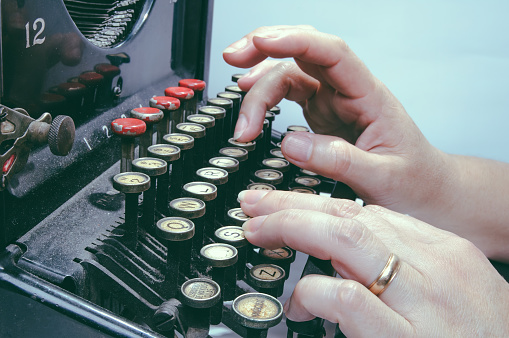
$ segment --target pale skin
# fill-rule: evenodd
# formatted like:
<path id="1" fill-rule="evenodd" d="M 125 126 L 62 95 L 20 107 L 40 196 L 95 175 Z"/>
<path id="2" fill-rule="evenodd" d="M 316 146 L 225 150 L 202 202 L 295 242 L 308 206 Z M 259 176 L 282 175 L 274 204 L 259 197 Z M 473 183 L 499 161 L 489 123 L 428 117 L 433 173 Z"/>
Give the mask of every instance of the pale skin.
<path id="1" fill-rule="evenodd" d="M 346 280 L 314 276 L 313 283 L 323 284 L 322 292 L 309 287 L 310 279 L 301 280 L 286 308 L 289 319 L 304 320 L 319 316 L 340 323 L 346 334 L 371 336 L 381 330 L 387 335 L 457 335 L 472 334 L 505 335 L 509 333 L 507 310 L 509 306 L 509 286 L 491 266 L 485 256 L 509 262 L 509 210 L 509 164 L 448 154 L 432 146 L 425 138 L 396 98 L 368 69 L 339 37 L 319 32 L 308 26 L 278 26 L 258 28 L 224 50 L 224 59 L 234 66 L 253 69 L 238 82 L 246 94 L 234 135 L 240 141 L 250 141 L 259 134 L 266 111 L 284 98 L 298 102 L 303 108 L 304 116 L 315 133 L 292 133 L 283 140 L 282 150 L 286 158 L 298 166 L 348 184 L 369 205 L 363 209 L 347 201 L 315 197 L 311 203 L 300 195 L 278 192 L 261 196 L 259 192 L 241 192 L 241 206 L 246 213 L 256 217 L 245 223 L 246 236 L 253 244 L 271 248 L 286 245 L 323 259 L 331 259 L 336 269 Z M 379 299 L 366 289 L 382 270 L 391 252 L 397 254 L 403 262 L 400 272 Z M 296 63 L 264 61 L 267 56 L 276 58 L 293 57 Z M 421 220 L 395 213 L 408 214 Z"/>

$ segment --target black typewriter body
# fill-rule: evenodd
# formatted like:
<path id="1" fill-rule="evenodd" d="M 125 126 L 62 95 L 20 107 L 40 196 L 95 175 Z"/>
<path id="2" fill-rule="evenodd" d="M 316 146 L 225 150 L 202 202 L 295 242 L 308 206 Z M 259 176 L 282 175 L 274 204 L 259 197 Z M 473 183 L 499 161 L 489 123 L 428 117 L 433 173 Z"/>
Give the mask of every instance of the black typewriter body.
<path id="1" fill-rule="evenodd" d="M 208 337 L 211 316 L 223 315 L 212 324 L 222 323 L 241 336 L 266 336 L 267 332 L 247 329 L 234 316 L 231 302 L 222 303 L 209 314 L 200 309 L 192 311 L 180 299 L 175 289 L 169 293 L 167 279 L 169 247 L 157 235 L 141 226 L 136 246 L 131 247 L 123 239 L 126 233 L 126 198 L 112 187 L 113 177 L 119 173 L 120 139 L 111 132 L 112 120 L 128 116 L 133 107 L 147 106 L 151 97 L 164 94 L 164 89 L 176 85 L 182 78 L 207 79 L 213 2 L 209 0 L 86 1 L 82 0 L 1 0 L 1 113 L 0 156 L 2 169 L 0 195 L 0 337 L 172 337 L 176 335 L 191 337 Z M 58 115 L 68 115 L 75 124 L 74 145 L 66 156 L 53 156 L 51 146 L 27 141 L 28 133 L 9 138 L 9 128 L 20 128 L 27 121 L 38 121 L 46 127 Z M 323 320 L 317 319 L 304 325 L 294 324 L 294 331 L 304 336 L 323 337 Z M 184 278 L 212 278 L 209 270 L 193 250 L 191 271 Z M 333 274 L 330 264 L 310 257 L 302 274 L 312 273 Z M 260 291 L 256 287 L 241 279 L 226 285 L 224 292 L 238 294 Z M 90 74 L 99 70 L 104 73 L 99 85 Z M 273 130 L 270 136 L 271 142 L 280 135 Z M 158 209 L 155 220 L 166 216 Z M 330 182 L 324 190 L 333 191 Z M 135 210 L 136 220 L 142 211 Z M 9 120 L 16 114 L 20 120 Z M 205 91 L 202 104 L 207 101 Z"/>

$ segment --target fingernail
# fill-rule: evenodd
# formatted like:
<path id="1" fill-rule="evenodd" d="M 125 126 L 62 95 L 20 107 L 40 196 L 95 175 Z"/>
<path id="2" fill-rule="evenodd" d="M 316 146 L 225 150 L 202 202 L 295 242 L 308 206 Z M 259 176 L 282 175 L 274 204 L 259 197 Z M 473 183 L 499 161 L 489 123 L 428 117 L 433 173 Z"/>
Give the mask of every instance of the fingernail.
<path id="1" fill-rule="evenodd" d="M 246 191 L 241 191 L 238 196 L 239 201 L 248 204 L 254 204 L 260 200 L 262 198 L 268 193 L 268 191 L 258 190 L 244 190 Z"/>
<path id="2" fill-rule="evenodd" d="M 281 35 L 281 31 L 277 31 L 270 31 L 262 32 L 254 34 L 254 38 L 255 37 L 266 39 L 270 39 L 279 37 Z"/>
<path id="3" fill-rule="evenodd" d="M 301 162 L 305 162 L 309 160 L 311 156 L 312 150 L 312 140 L 309 133 L 305 132 L 295 132 L 286 136 L 283 141 L 282 146 L 282 151 L 285 156 L 297 161 Z"/>
<path id="4" fill-rule="evenodd" d="M 248 42 L 247 37 L 246 39 L 245 37 L 240 40 L 232 44 L 225 49 L 224 48 L 223 53 L 233 53 L 238 51 L 246 46 Z"/>
<path id="5" fill-rule="evenodd" d="M 248 125 L 248 123 L 247 119 L 244 114 L 239 114 L 239 115 L 234 133 L 234 134 L 233 138 L 236 140 L 242 136 Z"/>
<path id="6" fill-rule="evenodd" d="M 242 226 L 245 235 L 250 233 L 255 233 L 260 227 L 263 223 L 267 217 L 267 215 L 263 215 L 265 216 L 260 216 L 252 218 L 245 222 Z"/>

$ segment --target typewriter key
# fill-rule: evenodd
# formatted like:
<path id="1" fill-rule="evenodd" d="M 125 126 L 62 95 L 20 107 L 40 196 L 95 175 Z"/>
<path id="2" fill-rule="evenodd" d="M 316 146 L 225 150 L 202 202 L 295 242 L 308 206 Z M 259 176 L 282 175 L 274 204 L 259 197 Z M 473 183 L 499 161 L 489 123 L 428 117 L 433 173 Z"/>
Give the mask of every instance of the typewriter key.
<path id="1" fill-rule="evenodd" d="M 113 187 L 117 190 L 125 194 L 125 236 L 127 245 L 133 248 L 137 247 L 138 231 L 138 195 L 150 188 L 150 177 L 146 174 L 134 172 L 125 172 L 115 175 L 113 178 Z"/>
<path id="2" fill-rule="evenodd" d="M 294 182 L 295 186 L 301 186 L 311 188 L 315 190 L 319 195 L 320 192 L 320 187 L 321 181 L 320 179 L 316 177 L 306 176 L 299 176 L 294 179 Z"/>
<path id="3" fill-rule="evenodd" d="M 227 215 L 227 224 L 237 226 L 241 227 L 247 220 L 251 219 L 251 217 L 246 215 L 242 210 L 241 208 L 236 208 L 228 210 Z"/>
<path id="4" fill-rule="evenodd" d="M 163 112 L 164 116 L 161 122 L 158 123 L 157 128 L 157 143 L 159 144 L 163 143 L 163 136 L 171 132 L 174 133 L 177 124 L 181 121 L 182 117 L 182 113 L 180 109 L 180 100 L 176 98 L 172 97 L 164 96 L 155 96 L 150 99 L 149 103 L 151 107 L 159 109 Z"/>
<path id="5" fill-rule="evenodd" d="M 241 227 L 235 226 L 227 226 L 219 228 L 215 231 L 214 235 L 217 241 L 223 243 L 229 244 L 233 246 L 237 249 L 238 253 L 237 270 L 237 276 L 236 280 L 244 279 L 247 259 L 247 253 L 250 245 L 244 235 L 244 231 Z"/>
<path id="6" fill-rule="evenodd" d="M 66 100 L 71 110 L 79 111 L 83 103 L 83 98 L 85 94 L 86 90 L 86 86 L 78 82 L 71 83 L 70 81 L 66 83 L 62 83 L 58 85 L 58 93 L 66 98 Z"/>
<path id="7" fill-rule="evenodd" d="M 156 186 L 160 184 L 159 177 L 167 173 L 167 165 L 166 161 L 156 158 L 144 157 L 133 160 L 132 165 L 134 171 L 146 174 L 151 177 L 151 187 L 144 193 L 143 206 L 143 225 L 148 232 L 153 233 L 155 218 L 156 194 Z"/>
<path id="8" fill-rule="evenodd" d="M 259 264 L 251 268 L 249 272 L 248 279 L 252 285 L 256 287 L 259 292 L 268 294 L 274 297 L 280 297 L 283 292 L 284 281 L 286 280 L 286 274 L 284 269 L 279 266 L 272 264 Z"/>
<path id="9" fill-rule="evenodd" d="M 221 142 L 228 139 L 232 134 L 230 133 L 231 129 L 233 102 L 232 100 L 224 98 L 217 97 L 215 98 L 210 98 L 206 101 L 208 106 L 213 106 L 220 107 L 225 109 L 225 115 L 222 135 L 221 138 Z M 223 145 L 220 143 L 219 146 Z"/>
<path id="10" fill-rule="evenodd" d="M 242 183 L 246 179 L 247 175 L 248 168 L 246 164 L 248 159 L 248 151 L 244 149 L 236 147 L 227 147 L 219 149 L 220 156 L 229 157 L 236 159 L 239 163 L 239 171 L 238 173 L 239 179 Z"/>
<path id="11" fill-rule="evenodd" d="M 163 137 L 163 142 L 169 144 L 174 145 L 180 148 L 181 152 L 181 163 L 182 169 L 190 167 L 192 162 L 190 151 L 194 146 L 194 138 L 189 135 L 177 133 L 171 133 L 173 134 L 168 134 Z M 192 180 L 192 173 L 190 170 L 182 171 L 182 181 L 177 181 L 172 184 L 173 188 L 171 190 L 170 194 L 170 198 L 175 198 L 180 196 L 182 187 L 184 182 L 188 182 Z M 173 180 L 173 174 L 172 177 Z"/>
<path id="12" fill-rule="evenodd" d="M 226 110 L 220 107 L 212 106 L 203 106 L 198 109 L 199 114 L 207 115 L 211 116 L 215 118 L 215 126 L 213 129 L 214 135 L 213 133 L 214 145 L 214 151 L 218 149 L 222 143 L 222 138 L 224 127 L 224 121 L 226 114 Z"/>
<path id="13" fill-rule="evenodd" d="M 163 119 L 164 115 L 162 111 L 156 108 L 148 107 L 139 107 L 131 110 L 130 115 L 132 118 L 136 118 L 145 122 L 146 126 L 146 131 L 140 136 L 139 153 L 139 157 L 147 157 L 147 150 L 150 145 L 152 145 L 153 135 L 153 125 L 158 123 Z"/>
<path id="14" fill-rule="evenodd" d="M 189 275 L 191 259 L 191 240 L 195 234 L 195 227 L 193 221 L 180 217 L 165 217 L 157 222 L 156 227 L 156 235 L 166 243 L 167 252 L 164 288 L 167 297 L 176 297 L 177 286 L 185 277 L 184 276 Z"/>
<path id="15" fill-rule="evenodd" d="M 244 74 L 238 73 L 234 74 L 233 74 L 231 78 L 232 81 L 234 82 L 238 82 L 239 79 L 243 76 L 244 76 Z"/>
<path id="16" fill-rule="evenodd" d="M 314 189 L 307 187 L 300 187 L 296 186 L 298 187 L 291 187 L 289 190 L 293 192 L 309 194 L 313 194 L 317 195 L 318 193 Z"/>
<path id="17" fill-rule="evenodd" d="M 205 133 L 205 154 L 213 154 L 215 151 L 215 132 L 214 128 L 215 124 L 215 118 L 211 116 L 202 114 L 194 114 L 187 117 L 187 122 L 199 124 L 206 128 Z"/>
<path id="18" fill-rule="evenodd" d="M 253 176 L 255 182 L 266 183 L 273 184 L 276 188 L 280 189 L 281 184 L 283 181 L 283 173 L 277 170 L 271 169 L 262 169 L 255 171 L 255 172 Z"/>
<path id="19" fill-rule="evenodd" d="M 218 312 L 222 313 L 221 290 L 219 285 L 212 280 L 205 278 L 195 278 L 184 283 L 181 288 L 181 294 L 179 298 L 184 306 L 184 313 L 188 327 L 198 337 L 204 337 L 208 336 L 209 326 L 213 316 Z M 202 331 L 204 335 L 198 335 L 196 331 Z"/>
<path id="20" fill-rule="evenodd" d="M 194 111 L 196 114 L 196 109 L 197 103 L 201 103 L 203 99 L 203 93 L 205 89 L 206 85 L 206 82 L 202 80 L 196 79 L 183 79 L 178 82 L 180 87 L 185 87 L 193 90 L 195 94 L 194 101 Z"/>
<path id="21" fill-rule="evenodd" d="M 310 131 L 308 127 L 304 126 L 296 125 L 291 125 L 287 127 L 287 131 L 291 131 L 292 132 L 297 131 L 304 132 L 308 132 Z"/>
<path id="22" fill-rule="evenodd" d="M 177 132 L 191 136 L 194 138 L 194 145 L 192 153 L 192 161 L 190 165 L 186 166 L 186 170 L 189 170 L 190 172 L 194 172 L 204 164 L 204 159 L 206 152 L 206 142 L 205 144 L 206 129 L 203 125 L 189 122 L 185 122 L 177 125 Z"/>
<path id="23" fill-rule="evenodd" d="M 223 291 L 223 299 L 230 300 L 235 297 L 236 273 L 235 263 L 238 261 L 238 252 L 236 248 L 231 245 L 223 243 L 215 243 L 204 246 L 200 251 L 200 255 L 211 268 L 210 273 L 212 279 L 218 283 Z"/>
<path id="24" fill-rule="evenodd" d="M 160 177 L 159 176 L 157 187 L 157 195 L 156 199 L 157 203 L 157 207 L 160 212 L 164 214 L 168 214 L 169 191 L 172 185 L 178 185 L 180 188 L 179 182 L 182 182 L 182 177 L 183 173 L 182 166 L 182 161 L 180 161 L 180 148 L 176 146 L 168 144 L 158 144 L 148 147 L 148 153 L 150 156 L 164 160 L 167 164 L 167 172 Z M 171 171 L 169 170 L 171 165 Z"/>
<path id="25" fill-rule="evenodd" d="M 239 161 L 233 158 L 225 157 L 212 157 L 208 162 L 211 166 L 223 169 L 228 172 L 228 181 L 226 184 L 226 190 L 227 196 L 226 205 L 229 206 L 235 205 L 237 203 L 236 196 L 241 189 L 242 179 L 238 173 L 239 169 Z"/>
<path id="26" fill-rule="evenodd" d="M 195 105 L 194 99 L 194 92 L 192 89 L 184 87 L 169 87 L 165 89 L 165 95 L 170 97 L 174 97 L 179 99 L 181 103 L 181 108 L 182 114 L 176 124 L 184 122 L 188 116 L 195 113 L 196 109 L 194 105 Z"/>
<path id="27" fill-rule="evenodd" d="M 268 190 L 268 191 L 272 190 L 276 190 L 276 187 L 271 184 L 265 183 L 252 183 L 247 186 L 247 190 Z"/>
<path id="28" fill-rule="evenodd" d="M 284 278 L 288 278 L 290 271 L 290 267 L 291 263 L 295 260 L 295 252 L 291 249 L 287 247 L 279 248 L 273 250 L 261 248 L 259 252 L 259 258 L 262 263 L 274 264 L 279 266 L 284 269 L 286 274 Z"/>
<path id="29" fill-rule="evenodd" d="M 225 91 L 230 92 L 232 92 L 237 93 L 241 95 L 241 103 L 247 93 L 248 92 L 243 91 L 238 85 L 229 85 L 225 87 Z"/>
<path id="30" fill-rule="evenodd" d="M 281 321 L 283 313 L 283 306 L 277 299 L 269 295 L 261 293 L 247 293 L 236 298 L 233 302 L 232 306 L 235 316 L 235 320 L 248 329 L 247 337 L 266 337 L 266 330 L 276 325 Z"/>
<path id="31" fill-rule="evenodd" d="M 96 102 L 100 105 L 104 105 L 110 103 L 114 97 L 113 88 L 113 79 L 120 74 L 121 71 L 120 68 L 114 65 L 106 63 L 95 64 L 94 68 L 95 72 L 96 72 L 104 77 L 104 84 L 103 82 L 98 90 Z"/>
<path id="32" fill-rule="evenodd" d="M 211 167 L 204 167 L 206 168 L 201 168 L 196 171 L 197 180 L 211 183 L 217 187 L 216 212 L 215 211 L 216 218 L 219 222 L 223 222 L 226 205 L 226 197 L 227 193 L 226 189 L 226 185 L 229 179 L 228 172 L 223 169 Z"/>
<path id="33" fill-rule="evenodd" d="M 111 126 L 113 132 L 121 137 L 122 156 L 120 164 L 121 164 L 120 172 L 126 172 L 131 170 L 131 163 L 134 158 L 134 149 L 135 147 L 134 138 L 143 134 L 146 130 L 146 126 L 145 122 L 137 119 L 131 118 L 121 118 L 112 121 Z"/>
<path id="34" fill-rule="evenodd" d="M 268 110 L 276 115 L 280 115 L 281 111 L 281 110 L 279 106 L 275 106 L 272 108 Z"/>
<path id="35" fill-rule="evenodd" d="M 104 76 L 96 72 L 92 71 L 82 72 L 78 77 L 78 81 L 86 86 L 87 86 L 87 90 L 85 94 L 84 101 L 84 109 L 92 109 L 96 101 L 96 97 L 98 88 L 104 80 Z"/>
<path id="36" fill-rule="evenodd" d="M 290 175 L 289 171 L 290 169 L 290 162 L 284 159 L 278 158 L 267 158 L 262 161 L 262 168 L 267 169 L 273 169 L 279 171 L 283 174 L 283 179 L 282 186 L 285 190 L 288 187 Z"/>
<path id="37" fill-rule="evenodd" d="M 221 92 L 217 94 L 217 97 L 231 100 L 233 103 L 231 117 L 230 127 L 229 134 L 226 136 L 228 137 L 234 133 L 235 126 L 237 122 L 240 110 L 241 101 L 242 97 L 241 94 L 232 92 L 225 91 L 227 92 Z"/>
<path id="38" fill-rule="evenodd" d="M 216 208 L 217 188 L 216 186 L 210 183 L 206 182 L 189 182 L 183 186 L 183 195 L 186 197 L 190 197 L 202 200 L 206 205 L 206 213 L 204 216 L 204 231 L 197 234 L 202 237 L 196 241 L 201 245 L 200 246 L 204 244 L 205 234 L 210 237 L 211 237 L 215 229 L 216 213 Z"/>
<path id="39" fill-rule="evenodd" d="M 281 158 L 283 159 L 285 158 L 279 146 L 278 148 L 274 148 L 269 151 L 270 155 L 273 157 Z"/>
<path id="40" fill-rule="evenodd" d="M 205 203 L 201 200 L 194 198 L 186 197 L 178 198 L 170 201 L 169 206 L 171 215 L 175 217 L 181 217 L 192 220 L 195 225 L 195 235 L 193 238 L 193 250 L 198 251 L 202 247 L 203 233 L 205 224 L 203 215 L 204 216 L 206 211 L 206 207 Z"/>

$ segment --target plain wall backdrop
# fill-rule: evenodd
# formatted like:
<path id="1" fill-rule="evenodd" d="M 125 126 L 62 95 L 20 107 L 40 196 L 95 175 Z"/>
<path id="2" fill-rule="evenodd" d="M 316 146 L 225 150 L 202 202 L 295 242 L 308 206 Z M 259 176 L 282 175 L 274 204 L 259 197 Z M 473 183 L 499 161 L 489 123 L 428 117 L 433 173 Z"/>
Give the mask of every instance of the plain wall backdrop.
<path id="1" fill-rule="evenodd" d="M 245 71 L 229 66 L 223 61 L 221 53 L 228 45 L 259 26 L 286 24 L 309 24 L 321 31 L 337 35 L 344 39 L 375 75 L 384 82 L 400 101 L 431 143 L 445 152 L 485 157 L 509 162 L 509 135 L 508 131 L 509 89 L 509 1 L 406 1 L 402 0 L 368 1 L 337 1 L 267 0 L 251 1 L 215 0 L 210 73 L 208 95 L 213 97 L 231 83 L 231 74 Z M 276 119 L 275 129 L 286 130 L 286 126 L 292 124 L 306 124 L 300 108 L 296 103 L 284 102 L 279 105 L 283 114 Z"/>

